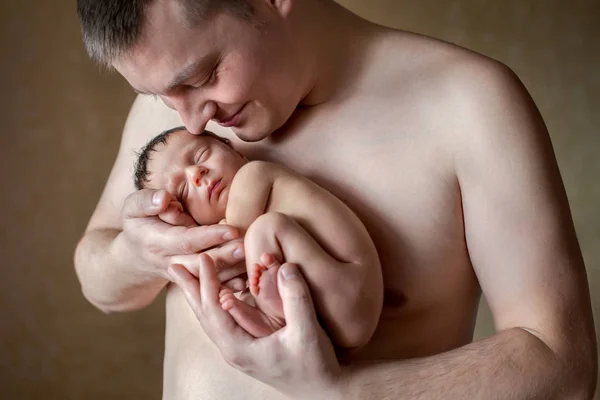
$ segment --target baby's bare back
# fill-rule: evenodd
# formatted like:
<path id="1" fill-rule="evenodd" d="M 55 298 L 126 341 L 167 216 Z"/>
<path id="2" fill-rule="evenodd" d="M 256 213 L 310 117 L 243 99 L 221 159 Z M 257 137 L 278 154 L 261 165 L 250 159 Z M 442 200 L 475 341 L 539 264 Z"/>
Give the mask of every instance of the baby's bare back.
<path id="1" fill-rule="evenodd" d="M 316 240 L 323 249 L 338 261 L 350 263 L 378 263 L 377 252 L 375 246 L 363 224 L 354 212 L 330 192 L 304 177 L 281 165 L 260 161 L 255 161 L 247 164 L 238 172 L 231 186 L 227 208 L 226 219 L 229 224 L 245 230 L 261 215 L 270 212 L 282 213 L 292 218 Z"/>
<path id="2" fill-rule="evenodd" d="M 282 262 L 291 262 L 299 265 L 310 287 L 317 311 L 335 344 L 341 347 L 353 348 L 365 345 L 375 330 L 381 310 L 383 298 L 383 284 L 381 268 L 375 247 L 361 221 L 345 204 L 330 193 L 309 180 L 280 165 L 263 162 L 252 162 L 243 167 L 235 177 L 231 187 L 227 209 L 227 222 L 246 231 L 245 239 L 246 259 L 251 290 L 255 296 L 257 306 L 272 320 L 282 320 L 284 316 L 276 290 L 276 271 L 257 267 L 255 263 L 260 263 L 265 252 L 272 254 Z M 263 297 L 261 293 L 276 293 L 275 297 Z M 245 320 L 250 321 L 250 315 L 246 313 Z M 265 328 L 256 331 L 269 331 Z"/>
<path id="3" fill-rule="evenodd" d="M 269 163 L 275 177 L 267 206 L 266 212 L 279 212 L 292 218 L 302 226 L 320 245 L 326 252 L 339 261 L 350 263 L 379 264 L 375 247 L 364 225 L 352 210 L 330 192 L 304 177 L 280 165 Z"/>

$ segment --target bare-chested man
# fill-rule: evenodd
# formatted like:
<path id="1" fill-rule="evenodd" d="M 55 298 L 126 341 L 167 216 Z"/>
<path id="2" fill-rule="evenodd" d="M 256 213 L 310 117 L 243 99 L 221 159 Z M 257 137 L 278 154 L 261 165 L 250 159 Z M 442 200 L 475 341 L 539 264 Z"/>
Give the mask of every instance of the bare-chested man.
<path id="1" fill-rule="evenodd" d="M 160 96 L 159 102 L 143 96 L 136 100 L 124 131 L 121 148 L 107 185 L 74 258 L 85 296 L 103 311 L 117 311 L 143 308 L 167 284 L 167 312 L 164 395 L 168 399 L 392 398 L 397 399 L 590 398 L 594 392 L 597 363 L 595 337 L 586 275 L 562 184 L 545 125 L 525 89 L 507 66 L 441 41 L 368 23 L 329 0 L 179 0 L 127 1 L 79 0 L 85 43 L 92 57 L 118 70 L 138 93 Z M 242 248 L 234 228 L 224 225 L 186 228 L 190 217 L 171 209 L 170 226 L 155 216 L 167 211 L 169 199 L 164 191 L 135 191 L 130 176 L 135 153 L 148 138 L 148 134 L 181 123 L 197 135 L 206 127 L 230 138 L 248 158 L 280 162 L 327 188 L 359 215 L 377 246 L 382 265 L 385 289 L 383 314 L 373 338 L 348 365 L 339 366 L 317 324 L 305 284 L 292 264 L 281 266 L 279 280 L 287 326 L 267 338 L 252 339 L 235 325 L 218 303 L 219 282 L 235 285 L 234 277 L 244 270 Z M 497 333 L 489 338 L 471 343 L 480 293 L 484 294 L 493 314 Z M 183 270 L 168 267 L 183 254 L 200 267 L 200 284 Z"/>

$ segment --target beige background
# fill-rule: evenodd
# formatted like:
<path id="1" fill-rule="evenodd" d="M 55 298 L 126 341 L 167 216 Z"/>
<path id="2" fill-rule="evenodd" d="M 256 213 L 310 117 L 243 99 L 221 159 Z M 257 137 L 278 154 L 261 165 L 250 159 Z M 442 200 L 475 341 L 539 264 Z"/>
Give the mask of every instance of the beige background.
<path id="1" fill-rule="evenodd" d="M 102 72 L 88 61 L 81 45 L 74 1 L 2 0 L 0 7 L 0 80 L 2 92 L 0 99 L 0 169 L 2 176 L 0 242 L 2 266 L 0 273 L 0 396 L 4 399 L 160 399 L 164 316 L 162 297 L 144 311 L 123 315 L 104 315 L 84 301 L 72 265 L 72 253 L 99 196 L 119 144 L 119 137 L 133 94 L 119 76 Z M 343 4 L 372 21 L 430 35 L 465 46 L 502 61 L 514 69 L 531 92 L 549 127 L 571 204 L 574 219 L 587 266 L 596 318 L 600 315 L 600 159 L 596 156 L 600 149 L 600 49 L 597 42 L 600 37 L 600 1 L 596 0 L 493 0 L 339 0 Z M 483 306 L 476 337 L 493 333 L 490 316 Z"/>

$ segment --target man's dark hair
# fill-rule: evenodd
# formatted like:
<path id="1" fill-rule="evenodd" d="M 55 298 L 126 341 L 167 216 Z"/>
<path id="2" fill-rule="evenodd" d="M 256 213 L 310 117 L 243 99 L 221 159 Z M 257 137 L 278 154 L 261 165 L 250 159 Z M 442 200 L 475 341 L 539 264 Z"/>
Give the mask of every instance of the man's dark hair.
<path id="1" fill-rule="evenodd" d="M 145 11 L 152 2 L 158 0 L 77 0 L 77 10 L 80 21 L 85 48 L 92 59 L 106 66 L 110 66 L 114 61 L 134 46 L 139 38 L 144 20 Z M 181 5 L 187 24 L 193 26 L 215 12 L 223 11 L 250 21 L 254 13 L 254 9 L 247 0 L 175 0 Z"/>
<path id="2" fill-rule="evenodd" d="M 187 131 L 184 126 L 179 126 L 164 131 L 149 141 L 141 150 L 137 155 L 137 160 L 134 167 L 134 183 L 137 190 L 144 189 L 149 180 L 150 171 L 148 171 L 148 163 L 151 158 L 151 153 L 157 151 L 158 146 L 162 144 L 166 144 L 170 136 L 176 132 L 183 131 Z M 202 136 L 210 136 L 220 141 L 233 148 L 230 140 L 217 135 L 210 131 L 206 130 L 202 133 Z"/>

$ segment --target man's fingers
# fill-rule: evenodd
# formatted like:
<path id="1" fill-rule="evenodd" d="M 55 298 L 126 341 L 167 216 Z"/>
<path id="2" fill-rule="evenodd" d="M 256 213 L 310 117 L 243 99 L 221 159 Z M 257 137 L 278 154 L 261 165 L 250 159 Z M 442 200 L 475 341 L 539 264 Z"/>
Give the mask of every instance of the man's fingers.
<path id="1" fill-rule="evenodd" d="M 224 263 L 219 263 L 219 266 L 215 266 L 217 273 L 217 278 L 219 282 L 224 282 L 229 281 L 247 272 L 244 260 L 231 265 L 228 265 Z M 206 254 L 210 256 L 211 252 L 209 251 L 199 254 L 194 254 L 174 256 L 170 258 L 170 262 L 174 264 L 180 264 L 186 268 L 190 273 L 196 277 L 199 277 L 199 267 L 201 254 Z"/>
<path id="2" fill-rule="evenodd" d="M 318 323 L 314 307 L 308 286 L 297 265 L 289 263 L 285 263 L 280 268 L 278 274 L 278 288 L 282 300 L 286 324 L 293 330 L 297 330 L 304 331 L 307 327 L 318 326 Z M 307 325 L 308 322 L 313 325 Z"/>
<path id="3" fill-rule="evenodd" d="M 141 218 L 155 216 L 164 211 L 167 207 L 170 201 L 170 197 L 166 191 L 162 190 L 143 189 L 130 194 L 125 200 L 122 213 L 124 219 L 135 218 Z"/>
<path id="4" fill-rule="evenodd" d="M 231 357 L 242 353 L 246 347 L 245 344 L 251 338 L 246 331 L 239 327 L 230 314 L 222 308 L 219 299 L 219 295 L 221 288 L 219 281 L 217 279 L 213 261 L 207 254 L 201 254 L 199 267 L 200 281 L 200 294 L 202 306 L 202 318 L 199 318 L 201 325 L 207 334 L 217 345 L 227 360 L 231 363 Z"/>
<path id="5" fill-rule="evenodd" d="M 198 314 L 201 306 L 201 299 L 199 283 L 197 279 L 187 271 L 188 270 L 181 265 L 175 264 L 168 267 L 168 272 L 174 281 L 182 290 L 190 307 Z"/>
<path id="6" fill-rule="evenodd" d="M 164 232 L 163 236 L 160 240 L 160 245 L 164 248 L 170 250 L 170 254 L 190 254 L 197 253 L 218 245 L 235 238 L 239 235 L 238 231 L 234 227 L 226 225 L 212 225 L 208 226 L 197 226 L 183 229 L 182 227 L 172 227 Z"/>
<path id="7" fill-rule="evenodd" d="M 209 305 L 217 304 L 220 308 L 219 296 L 220 288 L 220 283 L 217 277 L 214 262 L 211 257 L 206 254 L 201 254 L 199 260 L 200 261 L 199 268 L 199 275 L 201 291 L 201 300 L 204 304 Z"/>
<path id="8" fill-rule="evenodd" d="M 201 262 L 201 279 L 205 279 L 204 284 L 201 284 L 198 279 L 191 274 L 182 265 L 174 264 L 168 268 L 168 272 L 174 282 L 183 292 L 188 303 L 196 315 L 204 330 L 215 343 L 219 343 L 228 340 L 232 343 L 240 339 L 248 340 L 252 338 L 241 328 L 240 328 L 227 311 L 223 310 L 220 304 L 218 295 L 220 290 L 219 283 L 215 281 L 214 268 L 212 261 L 209 256 L 203 255 Z M 204 303 L 203 298 L 207 300 Z M 207 292 L 203 292 L 205 288 Z"/>
<path id="9" fill-rule="evenodd" d="M 244 260 L 244 252 L 243 241 L 239 240 L 234 240 L 222 246 L 213 248 L 204 252 L 212 258 L 215 264 L 219 281 L 224 282 L 229 280 L 238 276 L 246 271 Z M 198 277 L 198 267 L 200 263 L 200 254 L 188 254 L 186 255 L 179 255 L 171 257 L 171 263 L 183 264 L 191 273 Z"/>

